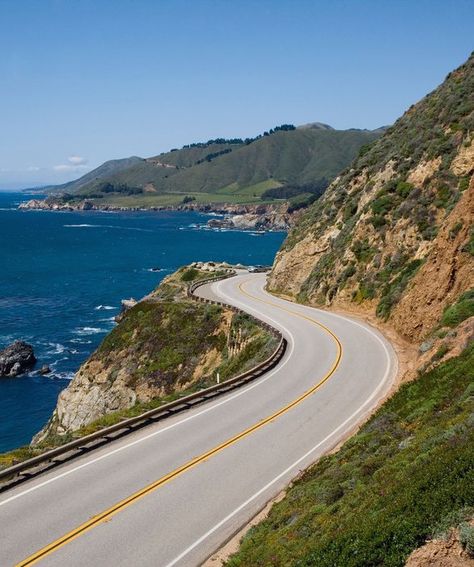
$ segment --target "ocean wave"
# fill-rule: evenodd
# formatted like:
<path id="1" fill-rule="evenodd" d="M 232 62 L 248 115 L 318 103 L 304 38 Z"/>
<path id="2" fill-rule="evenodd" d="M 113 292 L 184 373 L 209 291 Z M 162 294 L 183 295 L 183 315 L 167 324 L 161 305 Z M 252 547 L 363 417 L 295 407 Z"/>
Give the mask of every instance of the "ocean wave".
<path id="1" fill-rule="evenodd" d="M 74 377 L 75 373 L 73 372 L 68 371 L 58 372 L 53 371 L 51 374 L 48 374 L 44 376 L 45 378 L 56 379 L 71 381 Z"/>
<path id="2" fill-rule="evenodd" d="M 69 342 L 76 344 L 90 344 L 93 342 L 90 340 L 78 338 L 74 338 L 69 340 Z"/>
<path id="3" fill-rule="evenodd" d="M 83 224 L 66 224 L 62 226 L 68 228 L 80 228 L 99 227 L 102 225 Z"/>
<path id="4" fill-rule="evenodd" d="M 116 307 L 108 305 L 104 305 L 100 304 L 93 309 L 98 310 L 112 310 L 116 309 Z"/>
<path id="5" fill-rule="evenodd" d="M 100 322 L 104 322 L 111 323 L 111 322 L 115 323 L 115 316 L 111 316 L 113 317 L 103 318 L 99 319 Z"/>
<path id="6" fill-rule="evenodd" d="M 53 343 L 49 342 L 51 343 L 47 343 L 47 346 L 54 347 L 51 349 L 46 351 L 46 354 L 50 355 L 63 353 L 66 349 L 67 348 L 63 345 L 59 343 Z"/>
<path id="7" fill-rule="evenodd" d="M 87 327 L 80 327 L 73 331 L 74 334 L 81 335 L 91 335 L 103 333 L 107 332 L 107 330 L 102 328 L 94 327 L 89 327 L 85 326 Z"/>
<path id="8" fill-rule="evenodd" d="M 109 228 L 114 229 L 127 230 L 143 232 L 152 232 L 154 230 L 135 227 L 129 227 L 113 225 L 91 224 L 84 223 L 80 224 L 66 224 L 62 227 L 71 228 Z"/>

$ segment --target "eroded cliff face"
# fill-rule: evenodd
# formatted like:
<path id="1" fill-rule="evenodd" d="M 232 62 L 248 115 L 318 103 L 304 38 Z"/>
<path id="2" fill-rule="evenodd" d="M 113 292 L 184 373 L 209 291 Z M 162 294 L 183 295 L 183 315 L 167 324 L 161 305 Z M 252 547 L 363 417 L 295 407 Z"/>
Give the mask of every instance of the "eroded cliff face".
<path id="1" fill-rule="evenodd" d="M 61 392 L 52 418 L 45 429 L 35 439 L 36 443 L 51 434 L 62 434 L 77 430 L 107 414 L 134 406 L 138 402 L 146 402 L 184 389 L 215 369 L 222 360 L 222 354 L 230 328 L 231 316 L 219 308 L 212 308 L 188 302 L 179 304 L 163 303 L 145 300 L 126 312 L 119 324 L 105 339 L 98 349 L 80 368 L 67 388 Z"/>
<path id="2" fill-rule="evenodd" d="M 466 190 L 454 208 L 443 221 L 437 237 L 433 242 L 425 261 L 408 285 L 404 294 L 394 308 L 391 317 L 392 323 L 397 330 L 411 340 L 416 341 L 426 337 L 439 322 L 445 308 L 454 303 L 461 294 L 474 285 L 474 262 L 471 255 L 466 248 L 469 242 L 474 216 L 474 176 L 467 191 Z"/>
<path id="3" fill-rule="evenodd" d="M 268 284 L 269 289 L 315 305 L 329 305 L 369 313 L 375 313 L 411 341 L 419 341 L 433 331 L 446 307 L 474 285 L 473 264 L 474 118 L 474 55 L 465 64 L 450 74 L 441 86 L 407 111 L 382 138 L 363 150 L 351 167 L 332 183 L 322 198 L 310 208 L 291 232 L 277 256 Z"/>
<path id="4" fill-rule="evenodd" d="M 181 270 L 164 280 L 156 290 L 121 316 L 119 323 L 87 361 L 82 365 L 67 388 L 61 392 L 53 415 L 47 425 L 32 441 L 37 444 L 49 436 L 63 435 L 80 429 L 109 414 L 178 393 L 192 386 L 205 387 L 215 382 L 215 372 L 219 371 L 222 380 L 242 371 L 266 358 L 275 347 L 275 338 L 250 319 L 219 306 L 201 304 L 186 298 L 186 286 L 182 279 L 186 272 L 193 277 L 209 277 L 209 273 L 193 268 Z"/>

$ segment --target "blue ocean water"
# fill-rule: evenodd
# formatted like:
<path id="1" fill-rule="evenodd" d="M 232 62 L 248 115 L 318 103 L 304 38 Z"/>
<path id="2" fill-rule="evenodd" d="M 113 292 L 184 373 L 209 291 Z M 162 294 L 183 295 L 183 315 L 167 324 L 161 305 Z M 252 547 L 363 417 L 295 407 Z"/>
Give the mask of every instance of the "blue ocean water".
<path id="1" fill-rule="evenodd" d="M 113 318 L 119 311 L 121 299 L 131 297 L 140 298 L 154 288 L 164 276 L 184 264 L 197 260 L 224 260 L 233 263 L 270 264 L 284 237 L 284 233 L 268 233 L 258 236 L 243 232 L 220 232 L 198 229 L 210 217 L 197 213 L 179 212 L 127 213 L 18 211 L 18 202 L 32 198 L 22 193 L 0 193 L 0 350 L 17 338 L 33 344 L 38 361 L 36 369 L 47 363 L 54 372 L 42 377 L 33 372 L 17 378 L 0 379 L 0 452 L 28 443 L 50 416 L 59 393 L 68 383 L 75 371 L 113 327 Z M 159 267 L 160 272 L 150 270 Z"/>

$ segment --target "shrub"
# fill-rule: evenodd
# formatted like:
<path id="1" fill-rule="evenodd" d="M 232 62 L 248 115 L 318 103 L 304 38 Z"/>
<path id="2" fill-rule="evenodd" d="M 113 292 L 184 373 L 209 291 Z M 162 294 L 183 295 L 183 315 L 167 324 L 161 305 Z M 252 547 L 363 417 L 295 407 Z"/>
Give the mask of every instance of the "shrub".
<path id="1" fill-rule="evenodd" d="M 269 567 L 290 565 L 328 567 L 402 567 L 410 553 L 440 530 L 444 531 L 466 520 L 474 504 L 473 481 L 474 431 L 469 417 L 473 409 L 473 398 L 466 395 L 474 377 L 474 345 L 470 345 L 460 357 L 451 360 L 405 385 L 384 404 L 361 430 L 336 453 L 323 458 L 294 482 L 281 502 L 273 506 L 267 519 L 253 528 L 243 539 L 240 550 L 227 563 L 227 567 Z M 462 541 L 466 548 L 472 545 L 472 531 L 464 526 Z"/>
<path id="2" fill-rule="evenodd" d="M 196 200 L 196 198 L 192 196 L 186 195 L 182 200 L 182 204 L 186 204 L 192 202 Z"/>
<path id="3" fill-rule="evenodd" d="M 375 296 L 375 288 L 372 282 L 362 281 L 359 285 L 358 289 L 354 296 L 353 300 L 358 303 L 360 303 L 367 299 L 373 299 Z"/>
<path id="4" fill-rule="evenodd" d="M 432 356 L 432 361 L 437 361 L 442 359 L 449 351 L 450 350 L 448 345 L 446 344 L 442 344 L 438 349 L 436 353 Z"/>
<path id="5" fill-rule="evenodd" d="M 376 252 L 376 250 L 370 246 L 367 239 L 361 240 L 356 240 L 353 244 L 351 248 L 356 258 L 359 262 L 363 262 L 365 263 L 371 260 Z"/>
<path id="6" fill-rule="evenodd" d="M 468 253 L 472 256 L 474 256 L 474 227 L 472 230 L 471 228 L 469 239 L 467 243 L 463 246 L 462 251 Z"/>
<path id="7" fill-rule="evenodd" d="M 464 549 L 472 556 L 474 556 L 474 526 L 466 522 L 459 525 L 459 535 L 460 541 Z"/>
<path id="8" fill-rule="evenodd" d="M 469 186 L 470 178 L 468 177 L 461 177 L 459 181 L 458 187 L 461 192 L 465 191 Z"/>
<path id="9" fill-rule="evenodd" d="M 181 280 L 185 282 L 189 282 L 194 280 L 198 275 L 199 271 L 194 268 L 190 268 L 186 270 L 185 270 L 181 276 Z"/>
<path id="10" fill-rule="evenodd" d="M 449 187 L 445 185 L 440 187 L 437 190 L 437 197 L 434 202 L 434 205 L 439 208 L 446 207 L 451 196 L 451 192 Z"/>
<path id="11" fill-rule="evenodd" d="M 401 197 L 405 199 L 410 193 L 414 187 L 413 186 L 413 185 L 407 182 L 403 181 L 399 181 L 397 184 L 396 189 L 396 193 Z"/>
<path id="12" fill-rule="evenodd" d="M 375 216 L 383 216 L 387 214 L 393 207 L 394 203 L 394 198 L 390 195 L 383 194 L 378 197 L 372 201 L 371 206 L 372 211 Z"/>
<path id="13" fill-rule="evenodd" d="M 457 235 L 461 229 L 463 225 L 462 221 L 459 221 L 453 225 L 449 232 L 449 236 L 450 240 L 454 240 L 454 239 Z"/>
<path id="14" fill-rule="evenodd" d="M 401 296 L 409 281 L 415 274 L 423 262 L 423 260 L 413 260 L 406 265 L 396 278 L 384 286 L 381 296 L 381 300 L 377 306 L 376 311 L 377 316 L 386 319 L 389 317 L 392 307 L 400 300 Z"/>
<path id="15" fill-rule="evenodd" d="M 446 308 L 444 311 L 440 322 L 442 326 L 455 327 L 468 318 L 474 315 L 474 288 L 460 295 L 456 303 Z"/>
<path id="16" fill-rule="evenodd" d="M 376 215 L 374 216 L 373 216 L 369 219 L 374 228 L 378 229 L 385 225 L 386 225 L 386 219 L 381 215 Z"/>

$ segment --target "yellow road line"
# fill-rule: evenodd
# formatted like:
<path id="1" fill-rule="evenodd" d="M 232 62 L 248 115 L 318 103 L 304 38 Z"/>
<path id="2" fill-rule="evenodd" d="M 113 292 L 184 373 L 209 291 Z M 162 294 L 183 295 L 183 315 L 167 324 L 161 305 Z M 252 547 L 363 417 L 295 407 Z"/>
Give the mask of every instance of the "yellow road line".
<path id="1" fill-rule="evenodd" d="M 332 376 L 339 365 L 342 355 L 342 346 L 336 335 L 324 325 L 314 319 L 271 302 L 261 299 L 250 294 L 243 289 L 244 281 L 239 286 L 240 291 L 248 297 L 275 307 L 296 316 L 307 320 L 323 329 L 333 338 L 337 346 L 337 356 L 330 369 L 320 381 L 296 399 L 276 412 L 207 452 L 197 457 L 119 502 L 79 526 L 33 554 L 16 565 L 16 567 L 29 567 L 101 523 L 107 520 L 133 503 L 179 476 L 190 469 L 239 441 L 285 413 L 302 402 L 317 390 Z"/>

